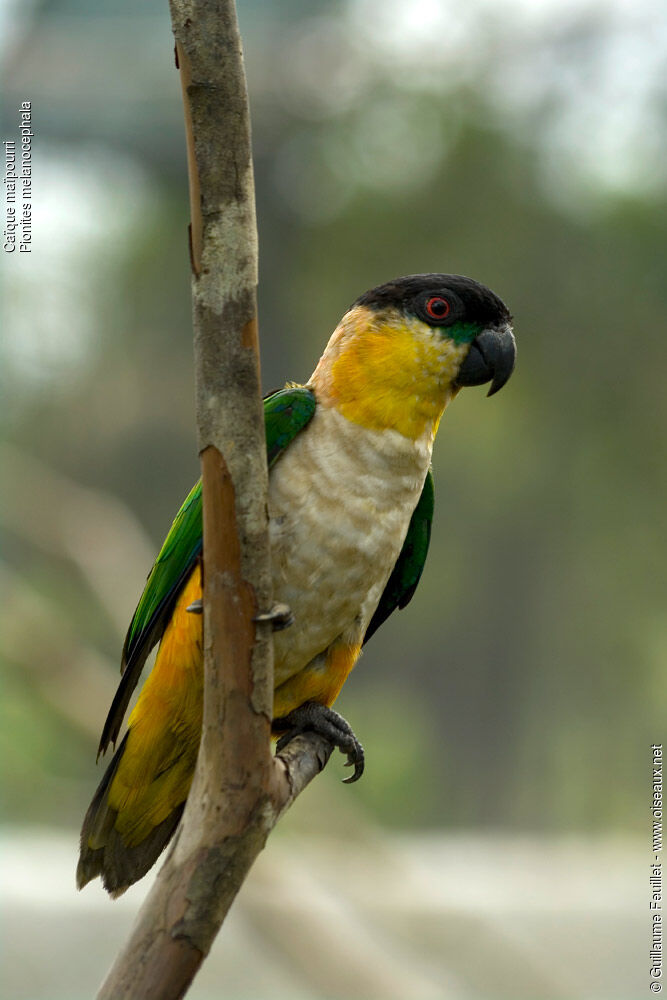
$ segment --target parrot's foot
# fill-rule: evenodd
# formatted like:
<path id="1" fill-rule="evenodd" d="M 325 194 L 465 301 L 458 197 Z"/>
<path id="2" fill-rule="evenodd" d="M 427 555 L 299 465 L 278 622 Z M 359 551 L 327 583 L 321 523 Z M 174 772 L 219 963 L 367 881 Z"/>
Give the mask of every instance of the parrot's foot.
<path id="1" fill-rule="evenodd" d="M 253 618 L 255 623 L 271 622 L 273 631 L 280 631 L 289 627 L 294 623 L 294 616 L 288 605 L 283 603 L 275 603 L 268 612 L 260 613 Z"/>
<path id="2" fill-rule="evenodd" d="M 259 614 L 253 618 L 253 622 L 271 622 L 273 631 L 279 631 L 290 627 L 294 622 L 294 616 L 288 605 L 280 603 L 276 603 L 268 612 Z M 186 608 L 187 612 L 195 614 L 203 614 L 203 600 L 197 599 Z"/>
<path id="3" fill-rule="evenodd" d="M 273 721 L 273 730 L 285 731 L 277 743 L 276 750 L 277 754 L 295 737 L 305 732 L 314 732 L 328 739 L 343 753 L 347 754 L 348 759 L 345 766 L 354 766 L 354 773 L 343 783 L 353 783 L 363 775 L 365 758 L 363 747 L 347 722 L 341 715 L 328 707 L 316 702 L 307 702 L 285 716 Z"/>

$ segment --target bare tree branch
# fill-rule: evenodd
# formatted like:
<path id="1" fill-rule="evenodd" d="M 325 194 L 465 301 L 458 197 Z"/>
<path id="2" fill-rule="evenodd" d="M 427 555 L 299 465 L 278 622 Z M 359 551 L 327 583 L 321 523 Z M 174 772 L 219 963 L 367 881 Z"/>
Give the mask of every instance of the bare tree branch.
<path id="1" fill-rule="evenodd" d="M 140 913 L 131 938 L 119 955 L 98 996 L 104 1000 L 167 1000 L 184 996 L 250 867 L 281 813 L 324 765 L 332 750 L 328 742 L 313 735 L 294 740 L 280 757 L 274 760 L 270 748 L 273 684 L 271 625 L 253 623 L 255 615 L 271 606 L 265 434 L 260 389 L 256 315 L 257 249 L 249 115 L 240 39 L 233 0 L 169 0 L 183 88 L 190 182 L 192 283 L 198 429 L 203 478 L 205 686 L 203 731 L 197 768 L 185 812 L 170 853 Z"/>

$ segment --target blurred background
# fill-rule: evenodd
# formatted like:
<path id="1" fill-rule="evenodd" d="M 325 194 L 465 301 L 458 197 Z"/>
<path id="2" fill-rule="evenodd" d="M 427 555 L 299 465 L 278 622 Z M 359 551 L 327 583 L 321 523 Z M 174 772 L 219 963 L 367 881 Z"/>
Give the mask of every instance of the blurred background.
<path id="1" fill-rule="evenodd" d="M 665 735 L 667 627 L 665 612 L 665 321 L 667 16 L 654 0 L 286 0 L 238 0 L 252 105 L 260 248 L 260 333 L 265 390 L 308 377 L 342 312 L 365 289 L 399 274 L 435 270 L 470 274 L 499 292 L 514 312 L 520 364 L 509 386 L 495 399 L 467 389 L 445 415 L 435 450 L 436 512 L 430 555 L 417 596 L 374 637 L 337 704 L 366 745 L 368 766 L 363 782 L 343 789 L 340 759 L 302 796 L 269 843 L 190 995 L 303 1000 L 497 1000 L 632 1000 L 649 987 L 650 746 Z M 0 752 L 5 806 L 1 834 L 6 892 L 4 996 L 21 1000 L 90 997 L 125 935 L 150 877 L 113 905 L 96 884 L 77 896 L 73 877 L 80 820 L 100 776 L 94 749 L 116 683 L 123 636 L 157 549 L 198 471 L 194 429 L 185 155 L 180 90 L 166 1 L 0 0 L 5 139 L 17 136 L 19 102 L 33 101 L 33 252 L 4 256 L 2 352 L 3 442 Z"/>

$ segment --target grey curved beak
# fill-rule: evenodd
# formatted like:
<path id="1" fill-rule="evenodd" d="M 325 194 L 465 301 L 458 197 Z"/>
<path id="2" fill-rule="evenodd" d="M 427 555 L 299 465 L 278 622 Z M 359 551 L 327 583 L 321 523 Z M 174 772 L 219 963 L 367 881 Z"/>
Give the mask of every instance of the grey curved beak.
<path id="1" fill-rule="evenodd" d="M 474 386 L 491 382 L 487 396 L 491 396 L 501 389 L 509 379 L 514 369 L 516 360 L 516 345 L 511 326 L 507 324 L 499 328 L 490 328 L 483 331 L 472 341 L 468 354 L 459 371 L 456 381 L 459 386 Z"/>

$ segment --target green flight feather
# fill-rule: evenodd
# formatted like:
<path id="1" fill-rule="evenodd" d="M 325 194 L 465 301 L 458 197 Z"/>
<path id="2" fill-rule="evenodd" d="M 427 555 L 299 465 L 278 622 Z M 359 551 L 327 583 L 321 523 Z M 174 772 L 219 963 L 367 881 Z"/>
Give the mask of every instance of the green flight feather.
<path id="1" fill-rule="evenodd" d="M 147 645 L 152 648 L 161 632 L 161 610 L 174 592 L 189 574 L 202 549 L 202 488 L 200 479 L 191 490 L 175 518 L 150 574 L 129 628 L 122 653 L 121 670 L 122 674 L 131 662 L 139 645 Z M 153 637 L 152 632 L 159 633 Z"/>
<path id="2" fill-rule="evenodd" d="M 193 488 L 179 510 L 150 574 L 129 628 L 123 649 L 121 665 L 122 678 L 110 709 L 101 737 L 98 754 L 104 753 L 110 743 L 115 743 L 130 699 L 148 654 L 161 637 L 171 616 L 180 592 L 202 551 L 202 496 L 200 480 Z M 316 400 L 313 392 L 304 386 L 290 386 L 265 397 L 264 409 L 268 464 L 270 469 L 298 433 L 306 427 L 315 412 Z"/>
<path id="3" fill-rule="evenodd" d="M 380 601 L 365 633 L 364 644 L 397 608 L 402 609 L 409 603 L 416 589 L 424 567 L 429 546 L 434 507 L 434 487 L 432 474 L 429 469 L 420 498 L 412 516 L 400 554 L 381 597 Z"/>

